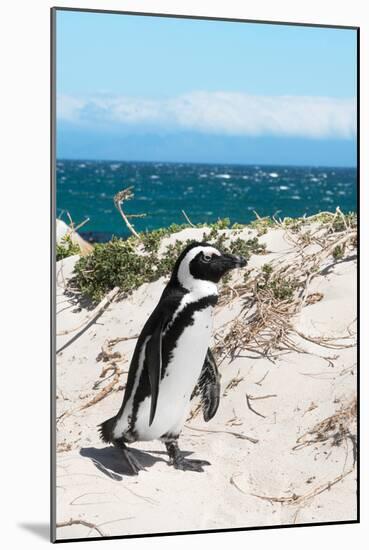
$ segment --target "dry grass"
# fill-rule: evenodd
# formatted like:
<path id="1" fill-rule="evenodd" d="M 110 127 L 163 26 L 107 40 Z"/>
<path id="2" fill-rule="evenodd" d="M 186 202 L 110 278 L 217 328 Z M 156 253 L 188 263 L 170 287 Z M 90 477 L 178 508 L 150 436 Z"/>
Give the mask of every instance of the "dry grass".
<path id="1" fill-rule="evenodd" d="M 222 327 L 215 335 L 214 351 L 220 363 L 227 358 L 234 358 L 244 351 L 252 352 L 255 357 L 262 356 L 274 361 L 278 355 L 292 351 L 306 353 L 303 347 L 297 344 L 296 336 L 328 349 L 341 349 L 354 346 L 353 335 L 349 328 L 346 335 L 335 338 L 314 338 L 296 331 L 293 326 L 293 318 L 304 306 L 312 304 L 324 298 L 320 293 L 310 293 L 310 282 L 337 261 L 333 253 L 339 246 L 343 253 L 342 259 L 356 248 L 356 230 L 339 210 L 325 222 L 313 224 L 308 231 L 304 226 L 291 228 L 284 222 L 276 222 L 285 232 L 285 238 L 293 245 L 295 253 L 271 262 L 261 270 L 250 272 L 245 281 L 231 287 L 223 286 L 220 297 L 219 307 L 236 299 L 242 301 L 243 307 L 233 322 Z M 337 215 L 344 219 L 343 230 L 337 231 L 332 230 Z M 327 361 L 331 363 L 333 359 L 328 357 Z"/>
<path id="2" fill-rule="evenodd" d="M 127 358 L 122 356 L 121 352 L 113 351 L 114 346 L 119 342 L 137 338 L 137 334 L 131 337 L 120 337 L 108 340 L 101 346 L 101 351 L 95 359 L 104 363 L 98 380 L 93 383 L 92 390 L 94 391 L 99 389 L 98 393 L 93 394 L 90 398 L 90 394 L 80 397 L 80 399 L 91 398 L 74 408 L 64 411 L 57 419 L 57 423 L 76 413 L 84 410 L 98 403 L 105 398 L 111 393 L 117 391 L 122 391 L 126 385 L 120 384 L 121 380 L 121 375 L 128 373 L 120 368 L 119 363 L 123 363 L 127 362 Z M 100 390 L 100 386 L 103 386 Z"/>
<path id="3" fill-rule="evenodd" d="M 318 495 L 329 490 L 335 485 L 343 480 L 355 470 L 356 460 L 356 438 L 350 430 L 354 427 L 356 422 L 357 408 L 357 403 L 356 398 L 340 407 L 334 414 L 319 422 L 311 429 L 297 439 L 297 445 L 291 450 L 298 450 L 308 446 L 323 443 L 330 442 L 332 446 L 339 446 L 344 442 L 350 441 L 352 445 L 353 460 L 351 466 L 346 467 L 347 461 L 347 455 L 341 473 L 332 479 L 316 485 L 306 492 L 299 494 L 292 491 L 290 495 L 282 496 L 271 496 L 246 492 L 235 480 L 236 474 L 231 477 L 230 482 L 238 491 L 246 495 L 253 496 L 271 503 L 278 503 L 284 505 L 295 505 L 302 506 Z"/>
<path id="4" fill-rule="evenodd" d="M 315 487 L 309 491 L 300 495 L 293 493 L 291 495 L 287 496 L 278 497 L 274 496 L 267 496 L 250 493 L 250 495 L 258 498 L 264 500 L 268 501 L 272 503 L 277 503 L 291 505 L 300 505 L 304 504 L 308 501 L 325 491 L 329 490 L 335 485 L 341 481 L 346 477 L 353 472 L 354 468 L 353 467 L 348 470 L 335 477 L 334 479 L 323 483 Z M 233 479 L 233 484 L 240 490 L 237 486 Z"/>
<path id="5" fill-rule="evenodd" d="M 312 428 L 298 438 L 297 443 L 292 450 L 298 450 L 308 446 L 330 441 L 333 446 L 339 446 L 345 440 L 351 440 L 354 450 L 354 463 L 356 460 L 356 440 L 351 431 L 352 426 L 355 424 L 357 415 L 357 399 L 355 398 L 348 403 L 344 404 L 332 415 L 319 422 Z"/>

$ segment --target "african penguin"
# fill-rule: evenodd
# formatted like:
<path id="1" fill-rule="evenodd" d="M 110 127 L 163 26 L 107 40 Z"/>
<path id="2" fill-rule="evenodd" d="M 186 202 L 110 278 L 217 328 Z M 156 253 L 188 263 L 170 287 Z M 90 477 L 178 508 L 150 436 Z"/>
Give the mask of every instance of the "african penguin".
<path id="1" fill-rule="evenodd" d="M 212 328 L 212 312 L 218 298 L 217 285 L 222 276 L 232 269 L 246 265 L 245 259 L 239 256 L 223 253 L 211 244 L 195 242 L 187 246 L 177 259 L 170 279 L 162 294 L 159 302 L 145 324 L 136 344 L 129 370 L 123 402 L 118 414 L 99 425 L 101 439 L 121 449 L 134 475 L 142 468 L 127 447 L 127 443 L 159 439 L 165 443 L 171 464 L 176 468 L 182 470 L 203 471 L 203 466 L 210 464 L 205 461 L 184 459 L 180 451 L 177 442 L 190 408 L 190 400 L 196 386 L 200 389 L 204 420 L 209 421 L 215 414 L 219 405 L 220 391 L 220 376 L 209 346 Z"/>

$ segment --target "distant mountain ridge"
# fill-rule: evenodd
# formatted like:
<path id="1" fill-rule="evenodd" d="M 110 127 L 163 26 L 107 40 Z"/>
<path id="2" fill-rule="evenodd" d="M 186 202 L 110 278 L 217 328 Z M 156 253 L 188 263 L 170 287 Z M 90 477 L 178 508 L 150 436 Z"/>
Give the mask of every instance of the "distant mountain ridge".
<path id="1" fill-rule="evenodd" d="M 357 154 L 356 139 L 315 139 L 273 136 L 229 136 L 191 132 L 172 133 L 132 132 L 112 126 L 110 130 L 98 131 L 65 122 L 57 122 L 57 158 L 74 159 L 142 161 L 224 163 L 251 164 L 352 167 L 356 166 Z"/>

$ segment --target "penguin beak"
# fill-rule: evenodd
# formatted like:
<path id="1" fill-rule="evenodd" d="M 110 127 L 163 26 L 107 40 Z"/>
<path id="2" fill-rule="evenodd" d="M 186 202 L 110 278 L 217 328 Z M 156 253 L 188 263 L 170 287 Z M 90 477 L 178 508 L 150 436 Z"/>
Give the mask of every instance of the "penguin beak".
<path id="1" fill-rule="evenodd" d="M 229 254 L 222 254 L 222 259 L 227 269 L 232 269 L 237 268 L 244 267 L 248 264 L 245 258 L 241 256 Z"/>

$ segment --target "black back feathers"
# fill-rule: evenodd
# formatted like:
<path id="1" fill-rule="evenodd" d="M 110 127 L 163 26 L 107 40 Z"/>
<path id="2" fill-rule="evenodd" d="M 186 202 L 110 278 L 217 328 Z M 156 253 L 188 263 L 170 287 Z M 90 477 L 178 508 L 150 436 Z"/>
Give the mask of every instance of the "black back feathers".
<path id="1" fill-rule="evenodd" d="M 146 346 L 145 357 L 145 362 L 147 366 L 151 390 L 151 404 L 150 409 L 149 426 L 153 422 L 156 410 L 162 370 L 162 334 L 165 322 L 163 318 L 155 329 Z"/>

